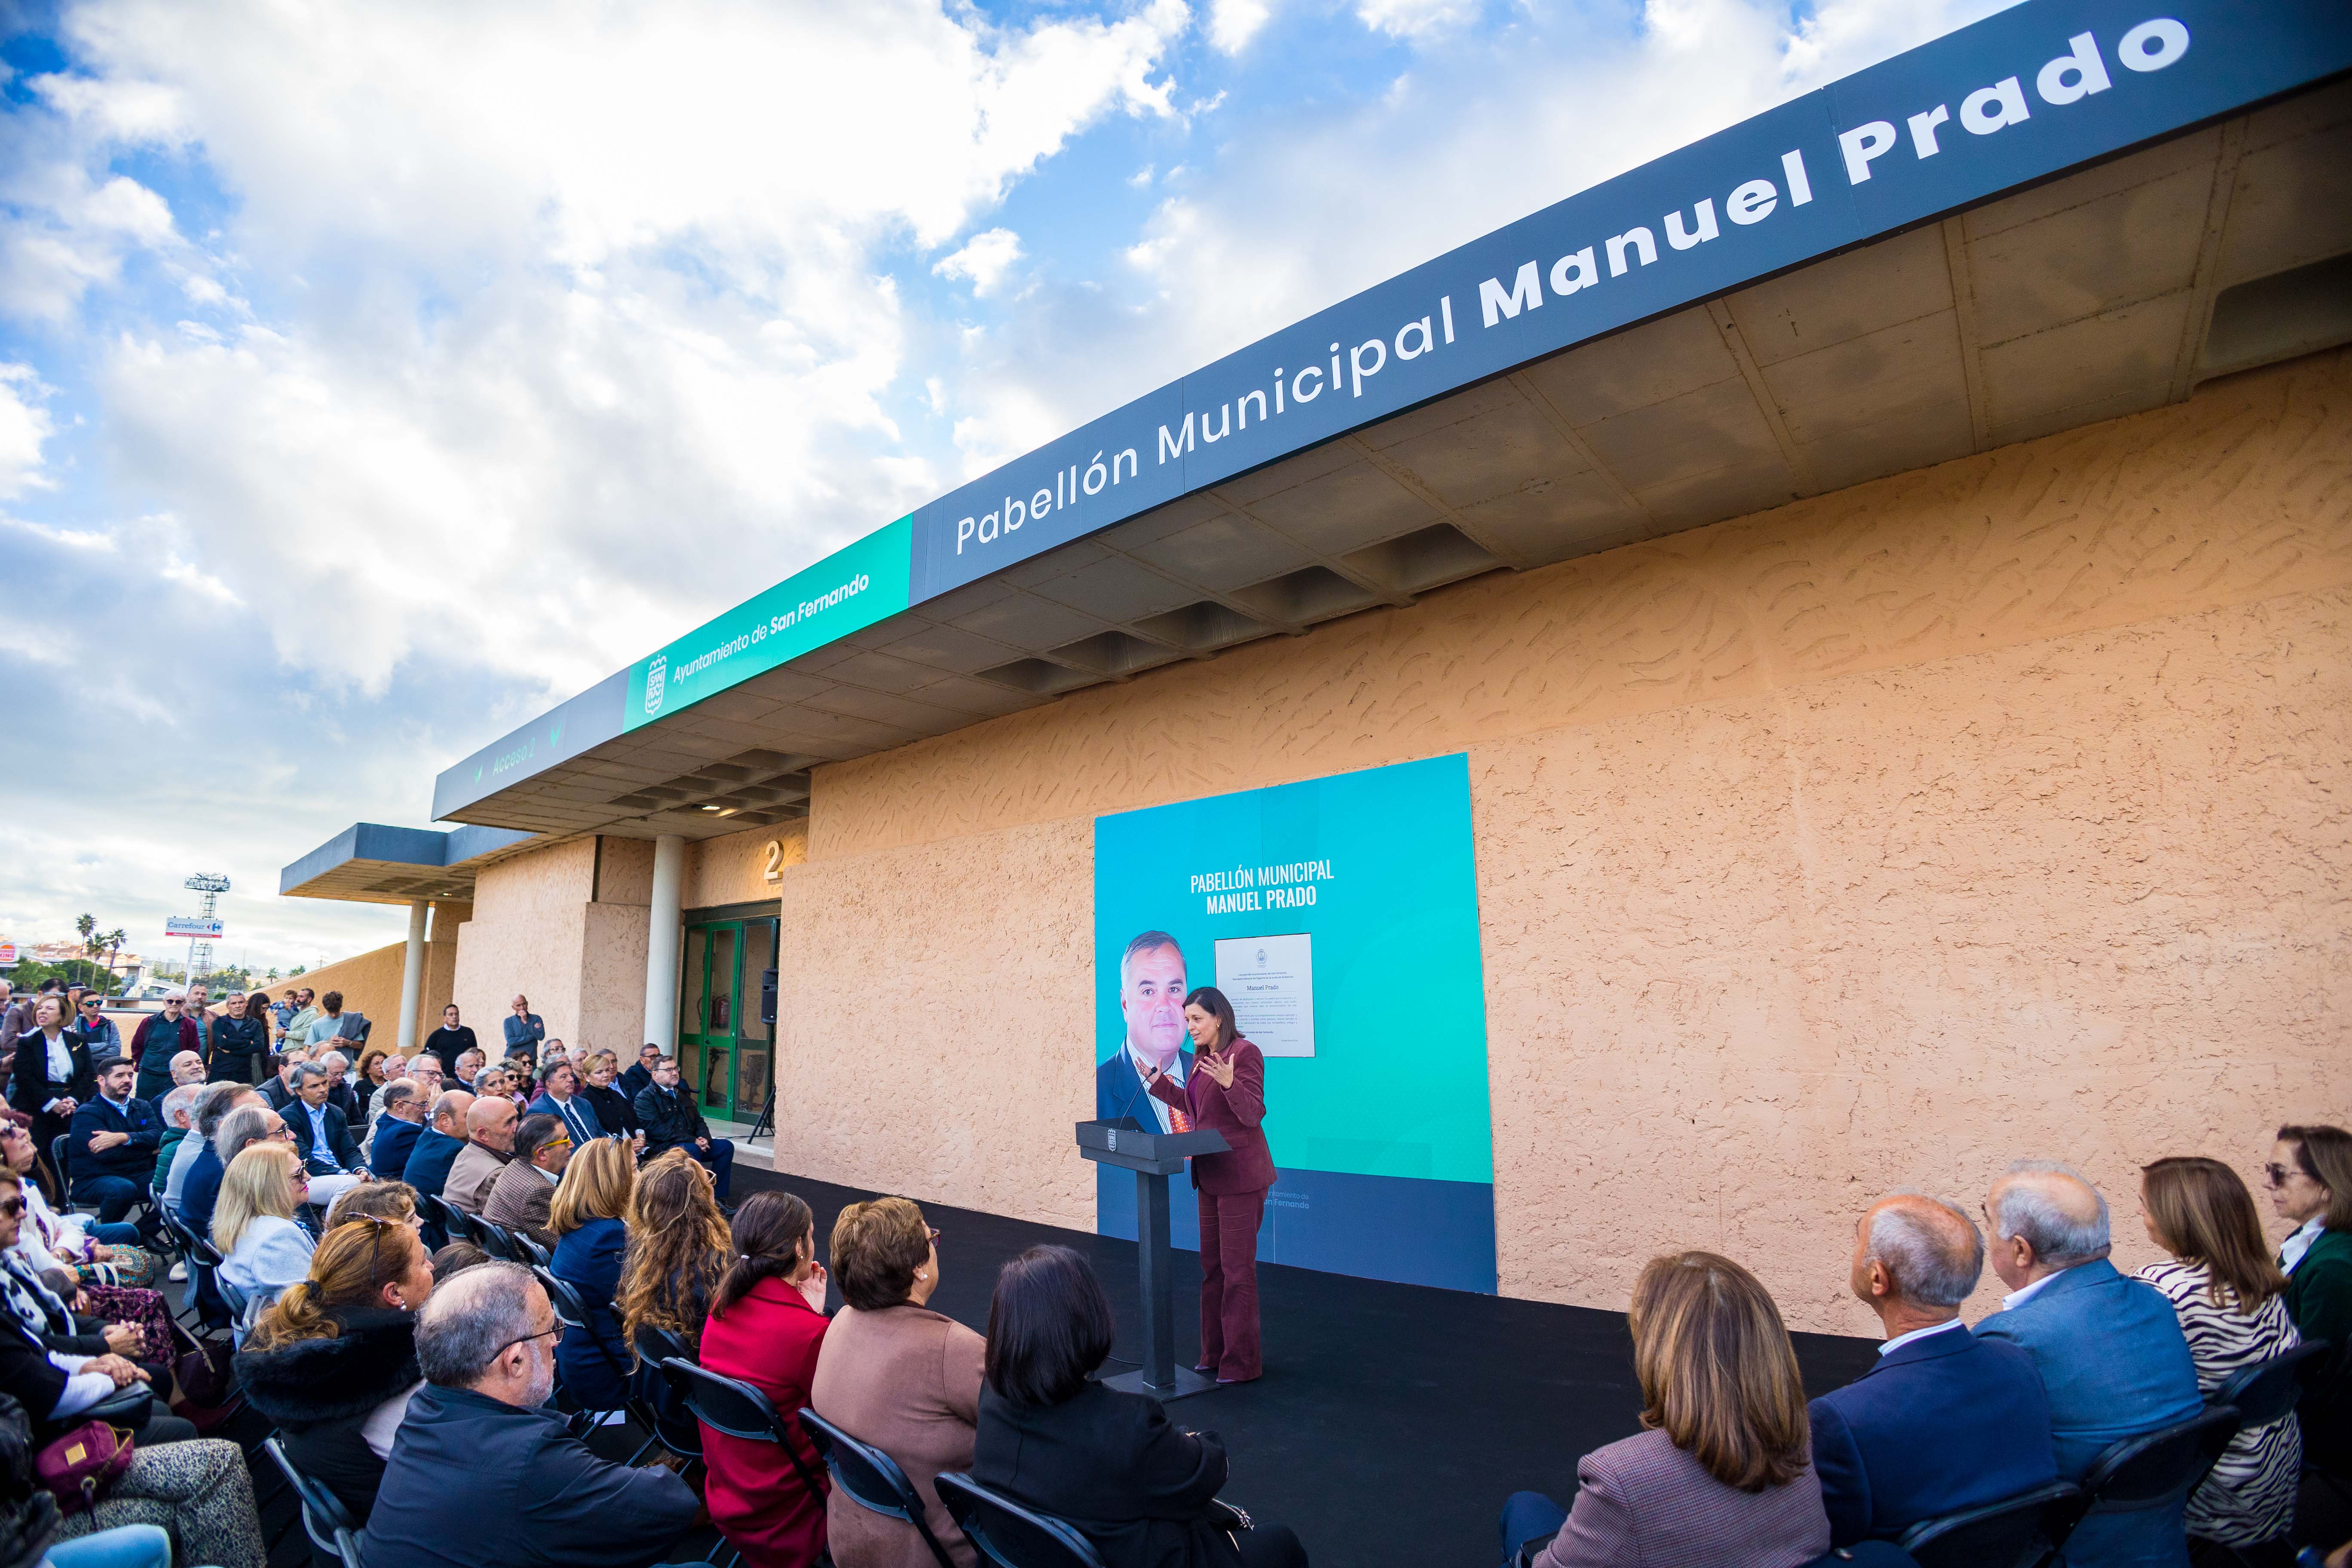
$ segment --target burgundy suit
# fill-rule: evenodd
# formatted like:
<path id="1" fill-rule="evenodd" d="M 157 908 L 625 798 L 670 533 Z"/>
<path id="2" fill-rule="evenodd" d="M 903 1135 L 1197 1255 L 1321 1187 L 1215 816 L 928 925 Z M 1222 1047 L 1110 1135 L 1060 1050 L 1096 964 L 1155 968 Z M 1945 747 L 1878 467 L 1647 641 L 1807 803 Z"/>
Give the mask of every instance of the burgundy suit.
<path id="1" fill-rule="evenodd" d="M 1202 1367 L 1213 1368 L 1221 1381 L 1245 1381 L 1262 1374 L 1261 1344 L 1255 1271 L 1255 1244 L 1267 1192 L 1276 1173 L 1261 1125 L 1265 1114 L 1263 1052 L 1245 1038 L 1235 1038 L 1227 1053 L 1234 1064 L 1234 1083 L 1226 1089 L 1197 1063 L 1183 1086 L 1162 1078 L 1152 1088 L 1153 1096 L 1189 1114 L 1195 1129 L 1220 1131 L 1230 1146 L 1229 1152 L 1194 1156 L 1190 1163 L 1198 1202 L 1202 1282 L 1201 1306 Z"/>

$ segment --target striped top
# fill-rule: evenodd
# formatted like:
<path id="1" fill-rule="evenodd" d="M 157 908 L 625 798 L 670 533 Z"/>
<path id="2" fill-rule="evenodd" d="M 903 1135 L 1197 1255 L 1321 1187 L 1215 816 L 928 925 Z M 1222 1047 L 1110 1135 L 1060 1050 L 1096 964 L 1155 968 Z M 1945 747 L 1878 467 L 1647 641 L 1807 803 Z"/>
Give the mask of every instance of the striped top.
<path id="1" fill-rule="evenodd" d="M 2292 1415 L 2266 1426 L 2239 1432 L 2187 1506 L 2188 1533 L 2236 1547 L 2283 1536 L 2292 1520 L 2302 1458 L 2301 1433 Z M 2282 1296 L 2273 1297 L 2250 1315 L 2215 1302 L 2209 1290 L 2210 1276 L 2206 1265 L 2172 1260 L 2145 1266 L 2135 1276 L 2161 1292 L 2173 1305 L 2189 1346 L 2201 1394 L 2210 1399 L 2227 1378 L 2246 1366 L 2274 1357 L 2301 1342 Z"/>

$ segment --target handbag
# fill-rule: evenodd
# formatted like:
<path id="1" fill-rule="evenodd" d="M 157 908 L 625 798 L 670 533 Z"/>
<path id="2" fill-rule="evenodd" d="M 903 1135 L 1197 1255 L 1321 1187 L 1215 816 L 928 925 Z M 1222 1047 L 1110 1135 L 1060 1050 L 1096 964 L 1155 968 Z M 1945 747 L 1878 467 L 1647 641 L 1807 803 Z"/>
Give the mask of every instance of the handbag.
<path id="1" fill-rule="evenodd" d="M 133 1451 L 133 1435 L 129 1429 L 114 1427 L 103 1421 L 90 1420 L 65 1434 L 40 1450 L 34 1464 L 38 1480 L 63 1507 L 78 1503 L 91 1512 L 106 1491 L 129 1468 Z"/>

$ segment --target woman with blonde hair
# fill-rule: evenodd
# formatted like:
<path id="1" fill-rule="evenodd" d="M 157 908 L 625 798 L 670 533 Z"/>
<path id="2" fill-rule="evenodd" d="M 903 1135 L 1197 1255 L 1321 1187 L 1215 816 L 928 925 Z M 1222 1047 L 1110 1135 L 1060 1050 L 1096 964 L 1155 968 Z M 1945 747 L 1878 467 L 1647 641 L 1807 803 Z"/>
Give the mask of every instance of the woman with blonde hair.
<path id="1" fill-rule="evenodd" d="M 698 1352 L 709 1310 L 734 1255 L 729 1223 L 716 1203 L 709 1173 L 681 1151 L 671 1150 L 639 1170 L 627 1220 L 629 1246 L 614 1302 L 632 1346 L 641 1327 L 656 1327 L 677 1335 Z"/>
<path id="2" fill-rule="evenodd" d="M 2143 1167 L 2143 1225 L 2151 1241 L 2172 1257 L 2136 1271 L 2171 1303 L 2189 1343 L 2201 1394 L 2209 1400 L 2233 1373 L 2298 1345 L 2302 1339 L 2286 1308 L 2287 1279 L 2270 1256 L 2252 1194 L 2232 1168 L 2208 1157 L 2169 1157 Z M 2188 1535 L 2240 1549 L 2284 1537 L 2294 1519 L 2303 1449 L 2297 1421 L 2291 1414 L 2265 1426 L 2239 1432 L 2186 1505 Z"/>
<path id="3" fill-rule="evenodd" d="M 1806 1396 L 1791 1342 L 1769 1292 L 1742 1266 L 1713 1253 L 1692 1251 L 1651 1259 L 1636 1282 L 1629 1315 L 1644 1431 L 1587 1454 L 1579 1464 L 1580 1487 L 1571 1511 L 1536 1493 L 1516 1493 L 1506 1505 L 1503 1521 L 1505 1556 L 1556 1530 L 1535 1561 L 1538 1568 L 1572 1568 L 1617 1563 L 1708 1563 L 1713 1568 L 1798 1568 L 1828 1552 L 1832 1540 L 1819 1481 L 1811 1467 Z"/>
<path id="4" fill-rule="evenodd" d="M 316 1246 L 291 1216 L 308 1194 L 308 1178 L 293 1145 L 274 1139 L 250 1145 L 235 1157 L 223 1177 L 211 1226 L 212 1243 L 225 1258 L 217 1276 L 225 1296 L 238 1313 L 238 1343 L 281 1293 L 307 1278 Z"/>
<path id="5" fill-rule="evenodd" d="M 595 1139 L 572 1153 L 551 1201 L 549 1229 L 557 1238 L 549 1271 L 572 1288 L 584 1306 L 589 1332 L 570 1334 L 556 1345 L 556 1363 L 563 1384 L 585 1409 L 614 1409 L 624 1405 L 635 1361 L 613 1309 L 627 1247 L 627 1218 L 636 1182 L 635 1163 L 628 1145 L 613 1139 Z"/>
<path id="6" fill-rule="evenodd" d="M 256 1408 L 278 1426 L 290 1459 L 333 1491 L 362 1528 L 369 1517 L 393 1442 L 410 1399 L 424 1384 L 415 1351 L 415 1317 L 433 1291 L 434 1275 L 430 1258 L 413 1225 L 371 1213 L 358 1213 L 331 1227 L 318 1247 L 306 1279 L 289 1288 L 257 1321 L 236 1359 L 241 1385 Z"/>

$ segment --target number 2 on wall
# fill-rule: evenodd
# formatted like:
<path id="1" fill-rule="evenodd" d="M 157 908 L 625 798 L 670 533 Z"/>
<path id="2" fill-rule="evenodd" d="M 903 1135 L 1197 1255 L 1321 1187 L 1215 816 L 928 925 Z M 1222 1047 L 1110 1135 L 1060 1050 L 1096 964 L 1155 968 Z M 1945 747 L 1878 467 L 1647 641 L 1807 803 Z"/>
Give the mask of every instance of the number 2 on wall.
<path id="1" fill-rule="evenodd" d="M 782 863 L 782 847 L 780 840 L 771 839 L 763 847 L 764 861 L 762 876 L 764 880 L 773 882 L 780 880 Z"/>

